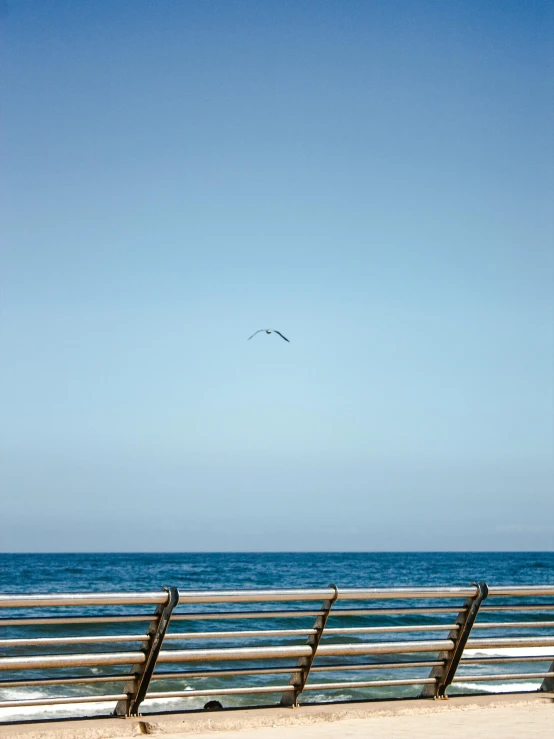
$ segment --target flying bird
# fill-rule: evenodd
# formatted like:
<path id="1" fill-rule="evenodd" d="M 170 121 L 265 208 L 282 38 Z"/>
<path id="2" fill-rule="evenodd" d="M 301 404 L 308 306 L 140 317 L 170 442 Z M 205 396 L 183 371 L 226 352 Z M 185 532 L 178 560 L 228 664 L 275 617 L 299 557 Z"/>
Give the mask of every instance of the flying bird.
<path id="1" fill-rule="evenodd" d="M 264 331 L 268 334 L 270 334 L 273 332 L 279 335 L 281 338 L 290 343 L 289 341 L 283 334 L 276 330 L 268 329 L 260 329 L 250 336 L 248 339 L 249 340 L 255 336 L 257 334 Z"/>

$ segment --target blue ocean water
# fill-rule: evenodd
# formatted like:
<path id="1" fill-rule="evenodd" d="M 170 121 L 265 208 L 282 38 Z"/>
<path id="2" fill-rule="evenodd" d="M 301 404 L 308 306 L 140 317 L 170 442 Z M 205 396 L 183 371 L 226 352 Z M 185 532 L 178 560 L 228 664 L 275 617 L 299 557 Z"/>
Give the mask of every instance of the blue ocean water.
<path id="1" fill-rule="evenodd" d="M 181 590 L 292 588 L 321 587 L 333 583 L 339 587 L 461 586 L 485 579 L 490 585 L 554 585 L 554 552 L 497 553 L 274 553 L 140 554 L 0 554 L 0 593 L 32 593 L 158 590 L 163 586 L 174 585 Z M 145 624 L 1 626 L 0 639 L 144 633 Z M 2 686 L 1 681 L 22 679 L 22 673 L 4 672 L 0 677 L 0 702 L 24 698 L 97 695 L 120 691 L 122 685 L 66 686 Z M 175 632 L 250 629 L 286 629 L 311 628 L 314 618 L 287 618 L 278 621 L 262 617 L 247 621 L 179 621 L 169 627 Z M 106 702 L 51 708 L 26 707 L 0 708 L 0 720 L 106 713 L 114 708 Z M 452 623 L 453 616 L 426 617 L 419 615 L 355 617 L 331 616 L 329 627 L 353 627 Z M 418 695 L 420 686 L 403 686 L 399 688 L 381 687 L 305 693 L 306 700 L 315 701 L 383 698 Z M 229 676 L 188 679 L 165 678 L 155 682 L 155 691 L 214 689 L 231 686 Z M 399 672 L 384 666 L 380 670 L 318 673 L 314 682 L 342 682 L 346 680 L 386 680 L 400 677 Z M 537 689 L 541 680 L 504 684 L 476 683 L 469 679 L 455 688 L 457 692 L 528 690 Z M 259 638 L 249 641 L 203 639 L 166 642 L 171 649 L 266 645 Z M 206 699 L 193 697 L 186 699 L 159 699 L 143 703 L 143 712 L 201 708 Z M 554 621 L 552 610 L 513 615 L 483 614 L 482 620 Z M 232 686 L 287 684 L 287 675 L 234 677 Z M 277 703 L 279 696 L 225 696 L 225 706 Z M 0 645 L 0 657 L 38 654 L 37 646 Z M 146 607 L 81 609 L 83 614 L 152 612 Z M 13 616 L 61 615 L 66 609 L 53 608 L 38 613 L 36 608 L 1 614 L 0 617 Z M 544 662 L 510 667 L 510 671 L 524 672 L 548 669 L 551 651 L 544 650 Z M 114 667 L 72 670 L 76 676 L 116 674 L 127 669 Z M 553 628 L 515 629 L 509 636 L 553 635 Z M 136 644 L 92 645 L 87 651 L 107 651 L 137 648 Z M 347 641 L 388 640 L 390 635 L 349 635 Z M 402 669 L 402 678 L 428 676 L 429 669 Z M 76 646 L 58 645 L 48 647 L 49 654 L 76 652 Z M 305 643 L 305 638 L 272 638 L 272 645 Z M 506 666 L 464 668 L 473 675 L 494 669 L 501 672 Z M 390 655 L 380 658 L 385 662 L 409 661 L 409 656 Z M 423 638 L 444 638 L 444 631 L 430 631 Z M 70 671 L 51 670 L 50 677 L 68 676 Z M 45 673 L 26 671 L 25 678 L 44 677 Z M 415 634 L 401 635 L 394 640 L 420 638 Z M 240 667 L 260 667 L 260 663 L 241 662 Z M 501 632 L 490 628 L 486 636 L 501 636 Z M 345 638 L 329 636 L 327 643 L 336 643 Z M 191 669 L 181 664 L 164 669 Z M 221 663 L 218 667 L 236 667 L 236 663 Z M 256 611 L 276 607 L 267 603 Z"/>
<path id="2" fill-rule="evenodd" d="M 321 587 L 333 582 L 339 587 L 386 587 L 432 585 L 465 585 L 477 580 L 485 580 L 495 585 L 514 584 L 554 583 L 554 552 L 480 553 L 450 553 L 151 553 L 0 554 L 0 591 L 14 593 L 88 591 L 94 590 L 115 591 L 156 589 L 164 585 L 174 585 L 181 589 L 259 588 L 269 587 Z"/>

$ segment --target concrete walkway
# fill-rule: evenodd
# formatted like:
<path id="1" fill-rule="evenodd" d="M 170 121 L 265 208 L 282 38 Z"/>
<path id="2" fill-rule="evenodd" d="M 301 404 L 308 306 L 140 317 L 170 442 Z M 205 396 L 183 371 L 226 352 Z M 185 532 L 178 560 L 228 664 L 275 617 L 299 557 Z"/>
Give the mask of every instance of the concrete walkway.
<path id="1" fill-rule="evenodd" d="M 443 701 L 413 700 L 304 706 L 298 709 L 273 708 L 156 715 L 130 719 L 107 718 L 0 725 L 0 737 L 7 739 L 124 739 L 146 735 L 162 736 L 166 739 L 284 739 L 336 739 L 344 737 L 382 739 L 441 739 L 490 738 L 513 739 L 551 737 L 554 724 L 554 693 L 526 694 L 515 695 L 466 696 Z"/>
<path id="2" fill-rule="evenodd" d="M 257 729 L 249 729 L 227 732 L 217 732 L 217 738 L 224 739 L 338 739 L 350 737 L 357 739 L 368 737 L 375 739 L 449 739 L 485 738 L 512 739 L 550 737 L 554 724 L 554 705 L 524 706 L 479 707 L 474 710 L 430 713 L 407 716 L 403 715 L 357 719 L 344 719 L 331 723 Z M 170 734 L 164 739 L 181 739 L 188 736 L 197 739 L 214 739 L 214 732 L 198 734 Z"/>

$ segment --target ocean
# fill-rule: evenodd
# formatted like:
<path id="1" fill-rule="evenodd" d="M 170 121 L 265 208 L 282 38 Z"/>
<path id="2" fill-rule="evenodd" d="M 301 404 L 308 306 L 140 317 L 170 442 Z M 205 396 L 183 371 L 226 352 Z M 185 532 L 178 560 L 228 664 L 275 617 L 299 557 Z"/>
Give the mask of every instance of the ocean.
<path id="1" fill-rule="evenodd" d="M 554 552 L 497 553 L 213 553 L 35 554 L 0 554 L 0 593 L 32 593 L 159 590 L 162 586 L 175 585 L 181 590 L 194 590 L 322 587 L 332 583 L 342 587 L 462 586 L 482 579 L 493 585 L 554 585 Z M 114 706 L 104 702 L 96 704 L 76 704 L 71 706 L 0 708 L 0 721 L 109 714 Z M 104 694 L 121 690 L 105 684 L 64 686 L 2 687 L 0 681 L 0 701 L 61 695 Z M 88 634 L 130 633 L 130 626 L 105 625 L 95 633 L 89 626 L 1 626 L 0 639 Z M 305 693 L 304 702 L 417 696 L 421 687 L 404 686 Z M 541 681 L 481 683 L 472 681 L 454 685 L 449 693 L 494 692 L 537 690 Z M 545 662 L 522 665 L 476 667 L 471 673 L 545 671 L 554 657 L 554 649 L 538 647 L 533 652 L 545 658 Z M 200 697 L 146 700 L 141 712 L 201 708 L 207 699 Z M 209 677 L 195 680 L 161 680 L 150 686 L 156 690 L 220 688 L 222 678 Z M 384 669 L 373 673 L 319 673 L 316 682 L 399 678 L 398 671 Z M 280 696 L 256 695 L 225 696 L 225 706 L 233 706 L 277 703 Z M 507 620 L 545 621 L 553 618 L 552 611 L 482 616 L 492 621 Z M 9 647 L 0 647 L 0 657 L 37 653 L 37 647 Z M 298 628 L 312 625 L 313 617 L 305 624 L 296 619 L 281 619 L 278 628 Z M 242 628 L 236 622 L 222 626 L 220 622 L 204 623 L 197 630 Z M 261 618 L 248 624 L 249 629 L 277 628 L 274 621 Z M 262 685 L 275 676 L 255 676 L 234 684 Z M 336 617 L 332 626 L 354 626 L 353 617 Z M 371 625 L 391 625 L 391 617 L 372 617 Z M 16 615 L 53 615 L 64 609 L 50 609 L 49 614 L 21 610 Z M 395 624 L 414 624 L 414 616 L 396 617 Z M 518 650 L 484 650 L 486 654 L 520 654 Z M 531 635 L 552 634 L 554 630 L 535 628 Z M 405 668 L 401 677 L 416 677 L 422 674 Z M 76 650 L 66 647 L 50 647 L 49 653 Z M 528 636 L 529 632 L 513 630 L 509 636 Z M 1 680 L 16 679 L 14 673 L 0 675 Z M 275 638 L 271 644 L 296 643 Z M 279 674 L 277 684 L 286 683 L 289 679 Z M 229 640 L 216 646 L 232 646 L 237 644 Z M 500 632 L 488 630 L 487 636 L 501 636 Z M 92 674 L 103 674 L 101 668 L 92 668 Z M 206 647 L 214 644 L 198 642 L 195 647 Z M 145 627 L 135 623 L 135 634 Z M 359 642 L 367 641 L 367 636 L 360 635 Z M 60 670 L 51 673 L 60 677 Z M 25 677 L 39 676 L 28 673 Z M 74 674 L 91 674 L 83 671 Z"/>

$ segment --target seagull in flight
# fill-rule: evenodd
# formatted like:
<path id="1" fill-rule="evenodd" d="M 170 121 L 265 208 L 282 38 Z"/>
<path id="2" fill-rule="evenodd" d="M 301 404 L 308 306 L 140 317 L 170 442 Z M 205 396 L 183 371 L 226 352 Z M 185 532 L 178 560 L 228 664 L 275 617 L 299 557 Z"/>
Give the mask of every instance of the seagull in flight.
<path id="1" fill-rule="evenodd" d="M 248 339 L 249 340 L 252 338 L 257 334 L 264 331 L 268 334 L 274 333 L 278 334 L 281 338 L 290 343 L 289 341 L 283 334 L 276 330 L 272 329 L 260 329 L 250 336 Z"/>

